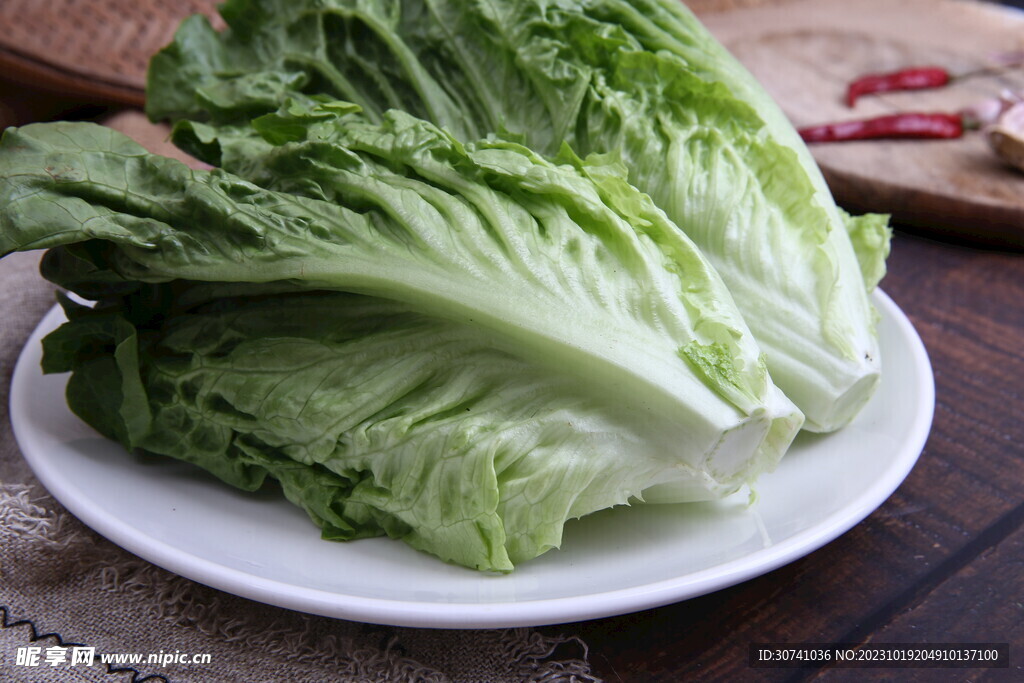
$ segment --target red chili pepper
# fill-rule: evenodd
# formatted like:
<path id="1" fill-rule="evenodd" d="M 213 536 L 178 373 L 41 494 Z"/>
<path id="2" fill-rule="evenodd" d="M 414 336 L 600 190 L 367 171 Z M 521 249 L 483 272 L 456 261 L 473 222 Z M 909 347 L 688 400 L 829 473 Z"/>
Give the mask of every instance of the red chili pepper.
<path id="1" fill-rule="evenodd" d="M 964 128 L 962 118 L 959 114 L 935 113 L 904 113 L 873 118 L 832 123 L 801 128 L 797 130 L 805 142 L 831 142 L 873 139 L 944 139 L 961 137 Z"/>
<path id="2" fill-rule="evenodd" d="M 853 107 L 858 98 L 863 95 L 883 92 L 913 90 L 943 87 L 949 83 L 952 77 L 947 70 L 939 67 L 915 67 L 888 73 L 872 74 L 863 76 L 853 81 L 848 87 L 846 97 L 846 102 L 849 107 Z"/>

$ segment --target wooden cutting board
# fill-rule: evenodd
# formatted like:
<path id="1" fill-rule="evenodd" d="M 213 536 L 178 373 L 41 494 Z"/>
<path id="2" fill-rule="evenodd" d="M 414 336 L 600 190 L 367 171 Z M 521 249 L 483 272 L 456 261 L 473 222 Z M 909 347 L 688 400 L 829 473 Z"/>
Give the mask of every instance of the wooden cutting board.
<path id="1" fill-rule="evenodd" d="M 962 79 L 943 89 L 865 97 L 852 110 L 843 103 L 847 83 L 861 75 L 920 65 L 944 66 L 956 75 L 987 67 L 995 54 L 1024 50 L 1024 12 L 987 3 L 958 0 L 791 0 L 700 15 L 707 26 L 754 74 L 797 126 L 908 111 L 956 111 L 1008 88 L 1024 91 L 1024 67 Z M 895 220 L 924 229 L 991 243 L 1024 247 L 1024 173 L 1004 165 L 992 154 L 980 132 L 970 132 L 960 139 L 947 141 L 874 141 L 818 144 L 810 147 L 839 203 L 854 211 L 892 212 Z"/>

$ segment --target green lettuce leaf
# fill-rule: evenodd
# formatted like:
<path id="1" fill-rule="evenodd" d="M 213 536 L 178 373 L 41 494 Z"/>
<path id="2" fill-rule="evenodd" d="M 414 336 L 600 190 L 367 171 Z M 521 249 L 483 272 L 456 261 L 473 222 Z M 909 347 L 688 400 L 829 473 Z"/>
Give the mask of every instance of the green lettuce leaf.
<path id="1" fill-rule="evenodd" d="M 852 216 L 841 210 L 851 242 L 857 256 L 865 283 L 869 291 L 874 290 L 886 273 L 886 260 L 890 252 L 891 229 L 888 224 L 888 215 L 868 214 L 857 216 Z"/>
<path id="2" fill-rule="evenodd" d="M 147 350 L 136 358 L 115 358 L 90 346 L 79 347 L 77 368 L 102 360 L 109 364 L 103 376 L 77 374 L 68 396 L 96 397 L 86 388 L 113 381 L 147 387 L 148 402 L 125 392 L 120 415 L 147 404 L 150 427 L 128 439 L 126 444 L 203 465 L 237 487 L 251 488 L 269 474 L 323 528 L 325 537 L 345 540 L 387 533 L 442 558 L 479 569 L 503 571 L 560 544 L 564 520 L 628 501 L 654 483 L 689 478 L 698 482 L 708 474 L 665 459 L 685 436 L 665 425 L 655 431 L 650 419 L 611 395 L 595 393 L 570 375 L 553 372 L 494 348 L 490 337 L 474 328 L 416 314 L 396 303 L 356 295 L 316 293 L 247 299 L 222 299 L 138 332 L 147 338 Z M 99 321 L 116 320 L 119 325 L 131 327 L 119 312 L 84 310 L 47 339 L 47 357 L 62 338 L 90 333 Z"/>
<path id="3" fill-rule="evenodd" d="M 554 157 L 566 142 L 580 155 L 613 154 L 628 170 L 629 182 L 648 194 L 698 246 L 721 274 L 764 351 L 774 379 L 807 415 L 807 428 L 828 432 L 850 421 L 872 393 L 879 377 L 879 354 L 862 269 L 874 279 L 888 249 L 886 240 L 861 241 L 854 250 L 843 219 L 810 155 L 782 113 L 748 73 L 678 0 L 495 0 L 487 2 L 454 0 L 230 0 L 221 9 L 229 29 L 218 35 L 204 18 L 192 18 L 182 25 L 173 44 L 155 57 L 150 65 L 147 108 L 151 117 L 193 121 L 197 126 L 179 128 L 175 141 L 207 160 L 249 177 L 241 149 L 225 155 L 222 141 L 245 129 L 253 117 L 274 113 L 288 102 L 324 98 L 356 102 L 372 121 L 382 121 L 388 108 L 400 109 L 443 126 L 461 140 L 496 133 Z"/>
<path id="4" fill-rule="evenodd" d="M 564 520 L 638 497 L 687 501 L 728 494 L 774 466 L 801 425 L 802 416 L 772 383 L 755 342 L 724 285 L 705 258 L 647 197 L 629 186 L 620 167 L 599 159 L 583 161 L 566 151 L 558 165 L 515 143 L 494 139 L 468 144 L 409 114 L 388 111 L 377 125 L 346 104 L 294 105 L 261 123 L 261 137 L 240 137 L 253 177 L 274 178 L 272 190 L 221 170 L 199 171 L 147 152 L 118 133 L 92 124 L 38 124 L 5 131 L 0 147 L 0 252 L 52 247 L 44 267 L 53 279 L 99 301 L 93 311 L 73 311 L 71 323 L 48 340 L 48 368 L 84 372 L 68 399 L 103 432 L 127 445 L 195 462 L 235 485 L 253 489 L 269 475 L 333 537 L 350 539 L 385 532 L 453 562 L 502 571 L 557 544 Z M 257 297 L 250 311 L 236 297 Z"/>

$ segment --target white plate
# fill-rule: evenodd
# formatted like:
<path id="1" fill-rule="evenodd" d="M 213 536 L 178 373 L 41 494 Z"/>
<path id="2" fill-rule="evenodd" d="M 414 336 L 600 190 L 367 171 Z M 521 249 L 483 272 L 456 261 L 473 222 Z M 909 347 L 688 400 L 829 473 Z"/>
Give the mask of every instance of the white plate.
<path id="1" fill-rule="evenodd" d="M 888 297 L 878 292 L 874 299 L 881 313 L 880 333 L 885 369 L 880 390 L 853 424 L 830 436 L 801 435 L 776 472 L 760 479 L 757 504 L 748 507 L 745 495 L 712 504 L 641 506 L 605 511 L 567 525 L 563 547 L 524 564 L 509 576 L 484 575 L 446 564 L 386 538 L 339 543 L 325 542 L 303 512 L 276 495 L 239 493 L 182 462 L 128 455 L 117 445 L 98 436 L 69 412 L 62 395 L 67 376 L 43 376 L 39 370 L 41 337 L 62 322 L 62 311 L 55 309 L 44 318 L 21 354 L 12 383 L 11 414 L 14 431 L 26 458 L 46 488 L 77 517 L 116 544 L 175 573 L 247 598 L 306 612 L 367 622 L 420 627 L 482 628 L 548 624 L 609 616 L 685 600 L 758 576 L 813 551 L 861 521 L 896 489 L 920 455 L 931 425 L 934 402 L 933 376 L 925 349 L 909 321 Z"/>

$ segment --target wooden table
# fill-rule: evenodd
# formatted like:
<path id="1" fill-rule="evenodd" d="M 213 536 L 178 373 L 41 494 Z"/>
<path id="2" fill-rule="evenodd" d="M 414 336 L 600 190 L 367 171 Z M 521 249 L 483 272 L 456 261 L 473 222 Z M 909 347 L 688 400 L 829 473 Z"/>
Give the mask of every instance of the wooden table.
<path id="1" fill-rule="evenodd" d="M 974 249 L 897 231 L 883 288 L 911 318 L 928 349 L 935 373 L 937 402 L 933 429 L 921 458 L 903 485 L 867 520 L 819 551 L 762 577 L 707 596 L 646 612 L 544 629 L 549 632 L 577 632 L 589 646 L 591 666 L 607 681 L 755 680 L 877 680 L 879 673 L 902 680 L 1024 680 L 1024 309 L 1024 254 Z M 750 643 L 987 642 L 1010 642 L 1010 670 L 864 669 L 751 669 L 747 662 Z"/>

